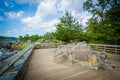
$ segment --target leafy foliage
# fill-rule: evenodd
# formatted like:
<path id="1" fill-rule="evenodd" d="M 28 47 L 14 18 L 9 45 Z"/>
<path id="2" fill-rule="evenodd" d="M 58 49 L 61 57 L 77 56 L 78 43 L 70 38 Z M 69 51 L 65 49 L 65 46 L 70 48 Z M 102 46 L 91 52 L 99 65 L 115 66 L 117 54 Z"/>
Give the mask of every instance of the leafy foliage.
<path id="1" fill-rule="evenodd" d="M 110 35 L 112 36 L 112 40 L 111 43 L 115 42 L 113 43 L 116 44 L 120 44 L 120 13 L 119 15 L 120 11 L 120 2 L 116 2 L 118 1 L 116 0 L 112 3 L 112 6 L 109 11 L 107 11 L 106 15 L 107 13 L 107 17 L 106 21 L 109 25 L 109 28 L 111 31 Z"/>
<path id="2" fill-rule="evenodd" d="M 36 34 L 37 35 L 33 35 L 29 36 L 27 33 L 25 36 L 19 36 L 19 40 L 21 41 L 25 41 L 30 40 L 33 42 L 34 42 L 42 38 L 42 36 L 40 36 Z"/>
<path id="3" fill-rule="evenodd" d="M 95 2 L 92 1 L 92 0 L 88 0 L 84 2 L 83 5 L 83 9 L 88 11 L 89 12 L 93 14 L 93 17 L 90 19 L 88 21 L 87 25 L 88 25 L 86 29 L 86 36 L 91 40 L 88 42 L 97 43 L 112 44 L 120 44 L 120 18 L 119 19 L 120 15 L 119 13 L 120 11 L 120 2 L 117 0 L 98 0 Z"/>
<path id="4" fill-rule="evenodd" d="M 70 13 L 66 12 L 64 16 L 61 18 L 60 17 L 60 21 L 56 26 L 56 30 L 55 35 L 56 39 L 63 41 L 67 43 L 75 41 L 79 41 L 81 39 L 79 39 L 81 35 L 82 32 L 81 25 L 77 22 L 76 21 Z"/>
<path id="5" fill-rule="evenodd" d="M 18 51 L 20 51 L 28 47 L 28 45 L 27 44 L 23 44 L 18 47 Z"/>

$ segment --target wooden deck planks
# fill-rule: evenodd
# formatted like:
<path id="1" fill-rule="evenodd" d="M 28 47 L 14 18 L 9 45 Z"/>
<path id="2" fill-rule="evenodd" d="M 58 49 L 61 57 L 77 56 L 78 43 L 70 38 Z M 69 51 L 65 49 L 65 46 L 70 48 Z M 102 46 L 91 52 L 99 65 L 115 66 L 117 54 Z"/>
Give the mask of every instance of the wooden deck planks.
<path id="1" fill-rule="evenodd" d="M 92 70 L 88 69 L 78 68 L 75 66 L 69 66 L 62 64 L 54 63 L 53 60 L 53 53 L 54 49 L 37 49 L 36 51 L 35 49 L 34 55 L 33 53 L 32 59 L 28 68 L 27 75 L 26 73 L 25 80 L 120 80 L 120 73 L 119 69 L 117 70 L 110 70 L 112 71 L 106 70 L 100 71 Z"/>

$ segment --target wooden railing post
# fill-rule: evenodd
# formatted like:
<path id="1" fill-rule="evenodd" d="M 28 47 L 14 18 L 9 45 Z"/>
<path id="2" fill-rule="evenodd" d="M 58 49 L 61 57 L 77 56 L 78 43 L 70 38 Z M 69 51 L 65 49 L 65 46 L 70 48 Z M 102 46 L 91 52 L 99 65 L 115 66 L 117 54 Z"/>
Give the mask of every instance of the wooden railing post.
<path id="1" fill-rule="evenodd" d="M 95 48 L 96 52 L 97 50 L 97 45 L 95 45 L 96 50 Z"/>
<path id="2" fill-rule="evenodd" d="M 117 54 L 117 47 L 115 45 L 115 54 Z"/>
<path id="3" fill-rule="evenodd" d="M 104 45 L 103 45 L 105 53 L 106 51 L 106 46 Z"/>

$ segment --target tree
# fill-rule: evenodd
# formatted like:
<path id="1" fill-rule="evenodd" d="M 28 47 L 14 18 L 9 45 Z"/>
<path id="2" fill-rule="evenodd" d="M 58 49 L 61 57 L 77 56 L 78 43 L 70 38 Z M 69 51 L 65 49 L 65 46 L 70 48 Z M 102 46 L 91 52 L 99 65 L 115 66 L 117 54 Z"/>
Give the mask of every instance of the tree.
<path id="1" fill-rule="evenodd" d="M 111 3 L 111 5 L 112 7 L 108 10 L 106 14 L 107 14 L 107 16 L 106 20 L 109 25 L 109 27 L 108 25 L 109 29 L 113 32 L 111 33 L 109 33 L 112 37 L 113 42 L 111 43 L 118 44 L 120 45 L 120 2 L 116 0 L 115 1 Z"/>
<path id="2" fill-rule="evenodd" d="M 94 34 L 94 37 L 96 34 L 96 37 L 95 36 L 94 39 L 96 38 L 96 41 L 98 41 L 100 43 L 116 44 L 118 44 L 118 43 L 120 39 L 119 35 L 120 33 L 119 34 L 120 28 L 120 24 L 119 20 L 120 21 L 119 17 L 120 15 L 119 16 L 120 8 L 120 4 L 119 4 L 120 2 L 117 0 L 98 0 L 94 2 L 92 0 L 88 0 L 84 2 L 83 5 L 83 9 L 88 11 L 89 12 L 93 14 L 93 17 L 90 19 L 94 21 L 95 19 L 97 24 L 98 25 L 94 25 L 91 21 L 88 21 L 89 23 L 87 27 L 89 27 L 87 31 L 88 31 L 87 34 L 87 35 L 91 36 L 92 36 L 91 38 L 93 38 L 92 33 L 93 34 Z M 95 31 L 93 30 L 95 29 Z M 97 32 L 95 33 L 93 32 Z M 91 35 L 90 34 L 91 32 Z"/>
<path id="3" fill-rule="evenodd" d="M 30 39 L 29 33 L 28 35 L 27 33 L 24 37 L 24 41 L 26 41 Z"/>
<path id="4" fill-rule="evenodd" d="M 30 36 L 30 40 L 33 42 L 37 41 L 38 40 L 42 38 L 37 34 L 35 35 Z"/>
<path id="5" fill-rule="evenodd" d="M 64 16 L 61 18 L 60 17 L 60 22 L 56 25 L 56 29 L 55 34 L 56 39 L 63 41 L 67 43 L 75 41 L 79 41 L 80 39 L 80 38 L 82 31 L 81 25 L 77 22 L 69 12 L 66 12 Z"/>
<path id="6" fill-rule="evenodd" d="M 49 33 L 48 31 L 45 35 L 44 33 L 43 40 L 46 41 L 50 41 L 51 42 L 55 39 L 54 32 Z"/>
<path id="7" fill-rule="evenodd" d="M 98 0 L 95 2 L 92 1 L 92 0 L 88 0 L 84 2 L 83 5 L 83 9 L 88 11 L 89 12 L 93 14 L 93 17 L 97 17 L 101 23 L 102 22 L 103 22 L 104 19 L 106 14 L 105 15 L 106 11 L 110 8 L 107 8 L 111 5 L 110 2 L 114 1 L 112 0 Z"/>
<path id="8" fill-rule="evenodd" d="M 106 14 L 106 12 L 108 8 L 107 8 L 109 3 L 108 0 L 98 0 L 95 2 L 93 2 L 92 0 L 88 0 L 84 2 L 83 5 L 83 9 L 88 11 L 89 12 L 93 14 L 93 18 L 92 16 L 91 20 L 87 21 L 89 22 L 88 27 L 91 27 L 87 29 L 89 29 L 89 33 L 88 31 L 89 35 L 92 34 L 95 34 L 93 36 L 91 35 L 92 37 L 92 41 L 93 39 L 92 43 L 94 41 L 96 44 L 96 39 L 98 39 L 97 42 L 104 43 L 105 43 L 105 40 L 106 28 L 105 24 L 106 25 L 104 22 Z M 102 42 L 99 41 L 100 39 L 101 41 Z M 93 25 L 96 24 L 98 25 Z"/>
<path id="9" fill-rule="evenodd" d="M 22 41 L 23 40 L 23 36 L 19 36 L 19 40 Z"/>

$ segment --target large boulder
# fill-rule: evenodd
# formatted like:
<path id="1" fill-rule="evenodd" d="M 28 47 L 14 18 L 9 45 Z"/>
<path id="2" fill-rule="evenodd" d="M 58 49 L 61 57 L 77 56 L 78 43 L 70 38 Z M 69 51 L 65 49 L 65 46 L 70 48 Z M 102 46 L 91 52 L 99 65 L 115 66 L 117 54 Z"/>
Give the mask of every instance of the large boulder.
<path id="1" fill-rule="evenodd" d="M 80 43 L 75 43 L 66 45 L 62 45 L 57 48 L 54 53 L 54 62 L 61 63 L 69 64 L 67 63 L 73 64 L 77 64 L 81 66 L 82 67 L 94 69 L 98 70 L 99 68 L 103 68 L 102 67 L 105 63 L 106 56 L 105 52 L 98 53 L 92 50 L 90 46 L 91 45 L 86 44 L 88 43 L 82 42 L 78 42 Z"/>

